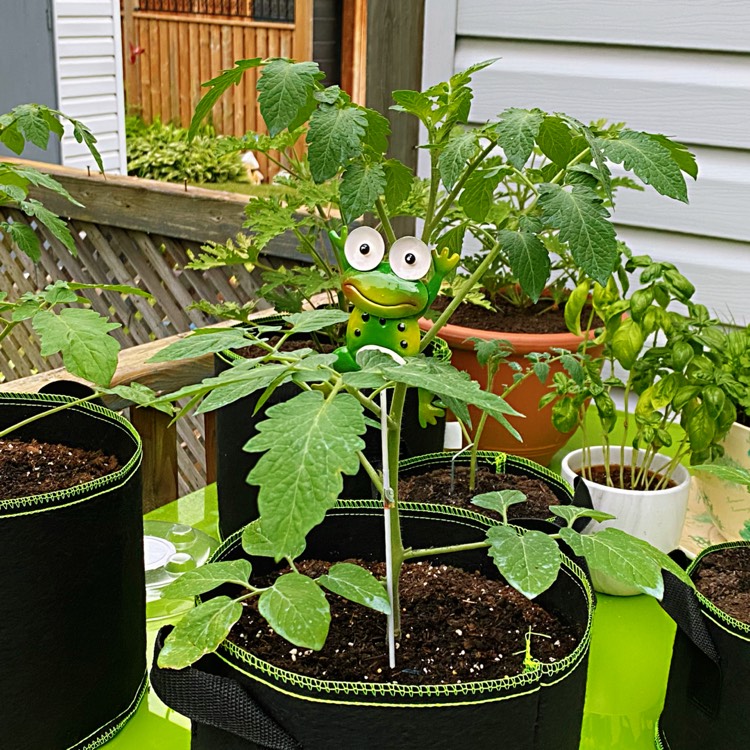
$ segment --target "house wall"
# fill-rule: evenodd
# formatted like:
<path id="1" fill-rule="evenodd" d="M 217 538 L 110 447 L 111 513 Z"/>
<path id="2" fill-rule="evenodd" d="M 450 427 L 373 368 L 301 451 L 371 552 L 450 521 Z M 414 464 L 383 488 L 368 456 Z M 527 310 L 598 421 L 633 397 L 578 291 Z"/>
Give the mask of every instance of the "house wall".
<path id="1" fill-rule="evenodd" d="M 119 0 L 54 0 L 54 22 L 57 65 L 56 69 L 59 109 L 69 115 L 81 120 L 92 130 L 98 141 L 97 146 L 102 156 L 105 171 L 120 174 L 127 174 L 124 125 L 125 109 L 122 71 L 123 67 Z M 62 164 L 69 167 L 98 169 L 85 145 L 77 143 L 68 127 L 62 142 Z"/>
<path id="2" fill-rule="evenodd" d="M 620 191 L 615 218 L 619 236 L 636 251 L 674 262 L 697 285 L 697 298 L 725 319 L 750 324 L 750 224 L 746 218 L 750 201 L 750 33 L 750 4 L 743 0 L 632 0 L 628 4 L 593 0 L 538 0 L 532 3 L 512 3 L 505 0 L 426 0 L 423 66 L 423 85 L 431 85 L 478 61 L 500 57 L 496 64 L 476 75 L 471 121 L 480 124 L 511 105 L 565 112 L 585 121 L 602 118 L 626 122 L 632 129 L 661 132 L 689 146 L 696 154 L 700 169 L 697 183 L 689 179 L 689 206 L 663 198 L 650 189 L 645 193 Z"/>

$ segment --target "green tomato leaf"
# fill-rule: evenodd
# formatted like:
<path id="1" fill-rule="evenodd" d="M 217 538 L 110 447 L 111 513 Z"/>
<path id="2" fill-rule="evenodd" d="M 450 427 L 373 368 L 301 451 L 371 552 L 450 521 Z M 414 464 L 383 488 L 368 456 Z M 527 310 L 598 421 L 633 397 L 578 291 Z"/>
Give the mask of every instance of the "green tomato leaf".
<path id="1" fill-rule="evenodd" d="M 65 308 L 58 315 L 49 310 L 40 311 L 32 318 L 32 326 L 41 339 L 40 355 L 45 356 L 61 352 L 65 368 L 72 374 L 99 385 L 108 386 L 116 369 L 120 347 L 119 342 L 108 334 L 113 330 L 119 328 L 120 324 L 112 323 L 91 309 Z"/>
<path id="2" fill-rule="evenodd" d="M 17 125 L 26 140 L 45 151 L 49 141 L 50 127 L 39 109 L 38 105 L 22 105 L 17 111 L 23 109 L 24 111 L 17 119 Z"/>
<path id="3" fill-rule="evenodd" d="M 393 110 L 413 114 L 426 124 L 430 123 L 432 118 L 432 106 L 429 97 L 424 93 L 411 90 L 397 90 L 392 92 L 392 97 L 396 104 L 390 108 Z"/>
<path id="4" fill-rule="evenodd" d="M 673 158 L 670 150 L 646 133 L 624 129 L 616 140 L 600 139 L 599 144 L 602 150 L 611 161 L 622 164 L 626 170 L 634 172 L 645 184 L 650 185 L 661 194 L 688 203 L 686 184 L 679 165 Z"/>
<path id="5" fill-rule="evenodd" d="M 258 99 L 260 110 L 272 138 L 283 130 L 298 123 L 301 113 L 313 111 L 309 104 L 315 105 L 313 94 L 318 80 L 323 77 L 316 62 L 296 62 L 284 59 L 276 58 L 265 64 L 257 82 Z"/>
<path id="6" fill-rule="evenodd" d="M 458 202 L 468 218 L 481 222 L 485 221 L 493 204 L 494 193 L 499 183 L 499 175 L 477 170 L 467 181 L 460 195 Z"/>
<path id="7" fill-rule="evenodd" d="M 276 558 L 279 554 L 277 549 L 263 532 L 261 526 L 261 519 L 257 519 L 244 528 L 242 536 L 242 545 L 244 550 L 250 555 L 255 556 Z M 291 558 L 295 559 L 301 555 L 305 547 L 304 541 L 297 549 L 292 550 Z"/>
<path id="8" fill-rule="evenodd" d="M 417 388 L 422 388 L 437 395 L 455 412 L 453 404 L 459 402 L 476 406 L 500 423 L 510 434 L 520 441 L 522 436 L 508 422 L 505 415 L 520 416 L 518 412 L 499 396 L 482 390 L 480 385 L 465 373 L 461 373 L 449 364 L 430 359 L 408 358 L 405 365 L 384 367 L 383 371 L 388 379 Z"/>
<path id="9" fill-rule="evenodd" d="M 698 175 L 698 166 L 694 155 L 688 149 L 685 145 L 674 141 L 661 134 L 649 134 L 649 137 L 661 145 L 668 149 L 673 159 L 678 165 L 682 171 L 689 175 L 695 180 Z"/>
<path id="10" fill-rule="evenodd" d="M 500 116 L 500 120 L 494 128 L 497 139 L 506 156 L 508 162 L 518 169 L 522 169 L 532 152 L 536 138 L 539 133 L 544 117 L 544 113 L 538 109 L 529 110 L 516 108 L 508 108 Z"/>
<path id="11" fill-rule="evenodd" d="M 181 669 L 190 665 L 208 653 L 214 652 L 226 637 L 234 624 L 240 619 L 243 609 L 242 604 L 225 596 L 213 598 L 186 612 L 167 638 L 158 658 L 158 665 L 163 668 Z"/>
<path id="12" fill-rule="evenodd" d="M 59 241 L 63 243 L 73 256 L 77 256 L 77 249 L 73 238 L 68 227 L 64 221 L 47 209 L 38 201 L 34 199 L 29 199 L 19 203 L 20 207 L 27 215 L 32 216 L 39 220 Z"/>
<path id="13" fill-rule="evenodd" d="M 343 488 L 342 472 L 353 476 L 359 469 L 358 451 L 365 447 L 361 436 L 365 431 L 362 407 L 352 395 L 342 393 L 326 400 L 319 391 L 306 391 L 288 401 L 270 407 L 267 411 L 268 419 L 258 424 L 258 433 L 243 448 L 251 452 L 265 451 L 248 477 L 248 481 L 260 486 L 258 503 L 264 532 L 281 555 L 290 556 L 300 547 L 309 531 L 323 520 L 326 511 L 334 505 Z"/>
<path id="14" fill-rule="evenodd" d="M 367 120 L 367 126 L 364 143 L 368 147 L 378 155 L 384 154 L 388 148 L 388 138 L 391 131 L 388 119 L 375 110 L 367 108 L 362 108 Z"/>
<path id="15" fill-rule="evenodd" d="M 352 162 L 345 168 L 339 191 L 343 218 L 346 223 L 350 223 L 366 212 L 372 210 L 376 201 L 384 191 L 386 186 L 386 175 L 382 165 L 359 162 Z"/>
<path id="16" fill-rule="evenodd" d="M 601 511 L 569 505 L 551 505 L 548 510 L 553 514 L 565 520 L 568 526 L 572 526 L 577 519 L 581 518 L 589 518 L 595 521 L 600 522 L 615 519 L 615 516 Z"/>
<path id="17" fill-rule="evenodd" d="M 490 544 L 488 552 L 500 572 L 511 586 L 531 600 L 548 589 L 557 578 L 561 564 L 561 555 L 556 542 L 547 535 L 539 531 L 530 531 L 520 534 L 514 528 L 507 526 L 493 526 L 487 530 L 487 539 Z"/>
<path id="18" fill-rule="evenodd" d="M 366 569 L 350 563 L 339 563 L 332 566 L 327 574 L 317 579 L 318 584 L 335 593 L 349 600 L 385 614 L 391 614 L 391 606 L 384 585 L 380 582 Z"/>
<path id="19" fill-rule="evenodd" d="M 120 385 L 109 388 L 99 388 L 100 392 L 116 395 L 139 406 L 147 406 L 158 410 L 171 416 L 174 410 L 170 404 L 157 402 L 158 397 L 155 391 L 148 387 L 133 380 L 129 385 Z"/>
<path id="20" fill-rule="evenodd" d="M 383 163 L 383 168 L 385 173 L 386 181 L 384 194 L 387 207 L 392 213 L 396 211 L 403 202 L 409 197 L 414 179 L 412 172 L 408 167 L 401 162 L 395 159 L 389 159 Z"/>
<path id="21" fill-rule="evenodd" d="M 25 224 L 17 222 L 11 223 L 2 223 L 2 229 L 8 232 L 11 238 L 19 248 L 24 253 L 35 262 L 39 261 L 41 257 L 41 246 L 39 238 L 32 228 Z"/>
<path id="22" fill-rule="evenodd" d="M 324 645 L 330 624 L 330 609 L 325 595 L 315 581 L 306 576 L 296 573 L 291 573 L 279 577 L 271 588 L 260 595 L 258 603 L 259 612 L 268 622 L 275 632 L 296 646 L 319 651 Z"/>
<path id="23" fill-rule="evenodd" d="M 228 89 L 233 85 L 238 85 L 241 81 L 245 71 L 263 64 L 262 58 L 235 61 L 235 68 L 224 71 L 219 75 L 201 85 L 209 89 L 200 100 L 196 106 L 190 125 L 188 133 L 188 140 L 192 140 L 197 134 L 201 124 L 224 93 Z M 75 136 L 80 143 L 85 134 L 81 131 Z"/>
<path id="24" fill-rule="evenodd" d="M 557 117 L 549 116 L 543 119 L 538 132 L 537 142 L 541 150 L 552 162 L 561 167 L 565 167 L 575 155 L 572 135 L 564 121 Z"/>
<path id="25" fill-rule="evenodd" d="M 340 108 L 322 104 L 311 116 L 307 137 L 309 162 L 312 176 L 315 182 L 319 183 L 331 178 L 352 159 L 361 154 L 368 122 L 366 115 L 359 107 L 353 106 Z"/>
<path id="26" fill-rule="evenodd" d="M 326 309 L 305 311 L 289 315 L 286 319 L 292 324 L 291 333 L 306 333 L 318 331 L 325 328 L 333 325 L 346 323 L 349 318 L 349 313 L 334 309 L 327 310 Z"/>
<path id="27" fill-rule="evenodd" d="M 160 362 L 173 361 L 198 357 L 227 350 L 245 347 L 251 343 L 241 329 L 229 328 L 209 333 L 194 333 L 169 345 L 147 360 L 147 362 Z"/>
<path id="28" fill-rule="evenodd" d="M 517 278 L 523 290 L 534 302 L 538 300 L 549 279 L 551 268 L 549 253 L 544 245 L 536 235 L 528 233 L 503 230 L 498 233 L 503 248 L 507 253 L 512 272 Z"/>
<path id="29" fill-rule="evenodd" d="M 574 186 L 571 191 L 554 184 L 545 184 L 540 187 L 539 201 L 545 219 L 554 227 L 560 230 L 559 235 L 560 239 L 568 244 L 576 264 L 592 279 L 605 286 L 619 259 L 619 253 L 613 225 L 608 220 L 609 214 L 594 191 L 582 186 Z"/>
<path id="30" fill-rule="evenodd" d="M 592 534 L 580 534 L 571 528 L 562 528 L 559 535 L 571 548 L 575 554 L 584 557 L 593 572 L 604 574 L 622 584 L 630 586 L 660 599 L 663 594 L 663 581 L 659 564 L 649 555 L 644 555 L 642 543 L 638 540 L 618 529 L 611 527 Z"/>
<path id="31" fill-rule="evenodd" d="M 503 516 L 512 505 L 526 502 L 526 496 L 523 492 L 516 490 L 502 490 L 482 493 L 473 497 L 471 503 L 479 507 L 495 511 Z"/>
<path id="32" fill-rule="evenodd" d="M 438 161 L 438 166 L 442 182 L 448 190 L 452 189 L 466 168 L 468 161 L 474 157 L 478 149 L 476 134 L 472 132 L 465 132 L 450 139 L 440 154 Z"/>
<path id="33" fill-rule="evenodd" d="M 249 578 L 252 572 L 252 566 L 249 561 L 241 559 L 229 561 L 209 563 L 190 571 L 186 572 L 163 589 L 162 594 L 163 598 L 182 599 L 194 597 L 212 590 L 226 583 L 234 584 L 247 588 Z"/>

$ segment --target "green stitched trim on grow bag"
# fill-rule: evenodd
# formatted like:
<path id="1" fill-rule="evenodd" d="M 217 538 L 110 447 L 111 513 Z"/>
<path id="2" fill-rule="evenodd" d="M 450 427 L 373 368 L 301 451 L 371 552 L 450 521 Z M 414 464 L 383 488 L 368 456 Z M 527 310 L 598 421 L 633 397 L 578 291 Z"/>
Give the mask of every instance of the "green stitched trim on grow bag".
<path id="1" fill-rule="evenodd" d="M 655 729 L 654 742 L 656 750 L 668 750 L 662 742 L 659 721 L 655 722 Z"/>
<path id="2" fill-rule="evenodd" d="M 527 474 L 556 487 L 572 502 L 573 498 L 570 486 L 557 474 L 551 470 L 535 462 L 525 458 L 497 451 L 477 451 L 478 463 L 494 468 L 497 474 L 505 473 L 508 468 L 522 469 Z M 402 460 L 399 464 L 400 469 L 407 470 L 415 466 L 428 466 L 433 464 L 437 466 L 444 466 L 457 454 L 450 452 L 442 452 L 413 457 Z M 454 458 L 456 465 L 465 466 L 470 464 L 471 457 L 468 451 Z"/>
<path id="3" fill-rule="evenodd" d="M 390 683 L 327 681 L 296 674 L 270 664 L 227 640 L 222 643 L 217 654 L 225 661 L 249 676 L 284 692 L 276 684 L 264 682 L 258 675 L 245 672 L 235 661 L 239 661 L 271 679 L 302 690 L 330 695 L 349 695 L 373 698 L 406 698 L 423 699 L 446 697 L 472 697 L 471 704 L 478 702 L 473 696 L 528 687 L 527 693 L 558 682 L 566 673 L 576 668 L 587 652 L 590 639 L 594 607 L 594 598 L 585 573 L 573 561 L 563 557 L 562 574 L 566 575 L 582 590 L 588 610 L 585 630 L 575 650 L 563 660 L 550 664 L 543 664 L 535 671 L 493 680 L 435 685 L 405 685 Z M 484 516 L 462 509 L 444 509 L 442 505 L 436 514 L 436 505 L 404 503 L 400 509 L 405 517 L 409 511 L 424 511 L 433 518 L 451 516 L 445 520 L 480 530 L 476 526 L 488 528 L 493 523 Z M 341 510 L 354 510 L 359 518 L 364 514 L 381 517 L 383 504 L 376 500 L 339 500 L 334 508 Z M 220 561 L 241 543 L 241 529 L 226 539 L 213 555 L 210 562 Z M 319 702 L 341 702 L 333 699 L 307 697 L 307 700 Z M 516 697 L 518 692 L 504 698 L 488 697 L 487 702 Z M 362 705 L 392 705 L 387 703 L 369 701 Z M 229 661 L 219 653 L 223 652 L 234 658 Z M 408 704 L 428 707 L 428 703 Z M 473 522 L 463 524 L 460 519 Z M 351 706 L 353 701 L 344 701 Z"/>
<path id="4" fill-rule="evenodd" d="M 716 624 L 736 636 L 750 641 L 750 624 L 744 623 L 734 618 L 717 607 L 705 596 L 696 590 L 697 596 L 702 608 L 706 611 L 706 615 Z M 724 549 L 741 547 L 750 548 L 750 543 L 741 541 L 721 543 L 707 548 L 699 553 L 687 569 L 689 575 L 693 574 L 704 557 L 719 550 Z M 722 622 L 717 622 L 709 613 L 712 614 Z M 723 627 L 722 623 L 730 628 Z"/>
<path id="5" fill-rule="evenodd" d="M 88 737 L 67 749 L 70 750 L 95 750 L 108 742 L 118 733 L 134 714 L 137 710 L 143 698 L 148 693 L 148 676 L 146 672 L 142 681 L 131 704 L 120 714 L 102 727 L 94 731 Z"/>
<path id="6" fill-rule="evenodd" d="M 70 408 L 71 411 L 82 413 L 91 418 L 117 424 L 133 439 L 136 449 L 128 462 L 117 471 L 100 478 L 65 489 L 43 494 L 0 500 L 0 517 L 5 518 L 46 511 L 68 506 L 96 496 L 98 490 L 109 491 L 125 482 L 142 461 L 142 444 L 138 432 L 124 417 L 104 407 L 89 403 L 83 403 Z M 51 394 L 2 393 L 0 397 L 0 409 L 4 404 L 39 405 L 51 408 L 77 400 L 71 397 Z M 18 513 L 2 513 L 6 510 L 15 508 L 24 509 Z"/>

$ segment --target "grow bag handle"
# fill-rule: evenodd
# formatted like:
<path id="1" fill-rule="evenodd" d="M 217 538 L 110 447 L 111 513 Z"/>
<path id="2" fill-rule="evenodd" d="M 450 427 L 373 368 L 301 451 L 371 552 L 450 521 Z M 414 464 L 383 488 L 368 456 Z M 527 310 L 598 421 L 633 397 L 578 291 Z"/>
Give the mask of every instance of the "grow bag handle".
<path id="1" fill-rule="evenodd" d="M 300 750 L 302 746 L 274 721 L 235 680 L 210 673 L 193 666 L 181 670 L 163 669 L 157 665 L 158 656 L 172 627 L 167 625 L 158 632 L 156 642 L 154 660 L 150 678 L 154 691 L 166 705 L 184 715 L 192 721 L 221 729 L 268 750 Z"/>
<path id="2" fill-rule="evenodd" d="M 669 571 L 663 570 L 664 594 L 660 603 L 662 607 L 697 650 L 691 664 L 688 686 L 691 698 L 702 710 L 710 715 L 716 715 L 720 699 L 722 679 L 721 670 L 721 660 L 715 644 L 707 627 L 705 619 L 694 589 Z"/>

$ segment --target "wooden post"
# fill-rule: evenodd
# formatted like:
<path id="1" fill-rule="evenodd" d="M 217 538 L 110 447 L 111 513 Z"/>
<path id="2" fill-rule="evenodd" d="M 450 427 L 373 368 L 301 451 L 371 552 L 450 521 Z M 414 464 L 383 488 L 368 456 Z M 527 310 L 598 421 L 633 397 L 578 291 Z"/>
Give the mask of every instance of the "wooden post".
<path id="1" fill-rule="evenodd" d="M 295 60 L 300 61 L 312 60 L 313 50 L 313 0 L 296 0 L 295 5 L 295 21 L 293 45 L 293 51 L 292 55 Z"/>
<path id="2" fill-rule="evenodd" d="M 341 66 L 341 87 L 349 93 L 355 103 L 366 104 L 367 44 L 367 0 L 343 0 L 342 13 Z"/>
<path id="3" fill-rule="evenodd" d="M 424 23 L 424 0 L 369 0 L 368 7 L 366 93 L 368 106 L 384 114 L 390 121 L 392 130 L 389 155 L 398 159 L 412 169 L 416 170 L 419 131 L 417 118 L 389 110 L 392 104 L 391 91 L 399 89 L 419 90 L 421 86 L 423 29 Z M 414 219 L 398 219 L 394 224 L 397 235 L 414 233 Z"/>
<path id="4" fill-rule="evenodd" d="M 130 45 L 137 49 L 138 45 L 136 26 L 133 14 L 136 0 L 123 0 L 122 13 L 122 48 L 123 74 L 126 97 L 126 105 L 132 107 L 138 100 L 138 87 L 136 77 L 137 58 L 135 66 L 130 64 Z"/>
<path id="5" fill-rule="evenodd" d="M 216 453 L 217 449 L 216 424 L 216 411 L 204 413 L 204 442 L 205 456 L 206 478 L 206 484 L 209 485 L 217 481 L 217 468 Z"/>
<path id="6" fill-rule="evenodd" d="M 177 440 L 176 424 L 170 424 L 171 416 L 154 409 L 131 407 L 130 418 L 133 425 L 139 433 L 143 442 L 143 461 L 142 465 L 143 493 L 143 510 L 144 514 L 176 499 L 179 495 L 178 487 Z"/>

